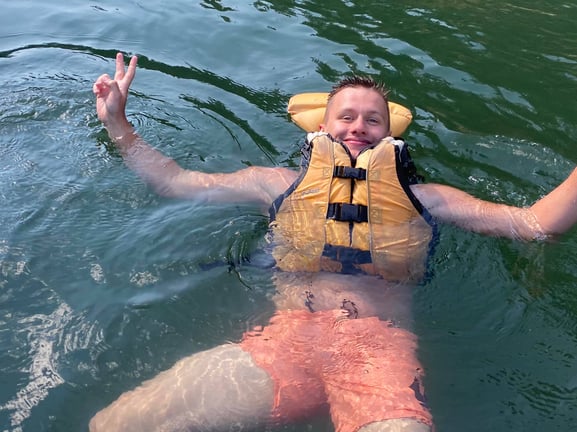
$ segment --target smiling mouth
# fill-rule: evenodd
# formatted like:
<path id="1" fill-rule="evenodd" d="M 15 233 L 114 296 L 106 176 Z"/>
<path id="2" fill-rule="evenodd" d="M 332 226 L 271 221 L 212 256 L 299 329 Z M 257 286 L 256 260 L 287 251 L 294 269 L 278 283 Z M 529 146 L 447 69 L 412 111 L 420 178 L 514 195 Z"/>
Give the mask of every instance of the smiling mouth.
<path id="1" fill-rule="evenodd" d="M 359 146 L 363 146 L 372 145 L 370 144 L 372 143 L 367 140 L 349 139 L 344 140 L 344 142 L 348 145 Z"/>

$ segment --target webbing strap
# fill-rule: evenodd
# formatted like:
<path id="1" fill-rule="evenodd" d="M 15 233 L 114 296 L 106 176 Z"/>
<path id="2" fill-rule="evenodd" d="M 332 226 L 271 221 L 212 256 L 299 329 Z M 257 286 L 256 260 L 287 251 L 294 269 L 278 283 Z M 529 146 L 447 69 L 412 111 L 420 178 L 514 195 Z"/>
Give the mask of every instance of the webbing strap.
<path id="1" fill-rule="evenodd" d="M 343 178 L 350 178 L 360 180 L 366 180 L 366 169 L 362 168 L 357 168 L 345 166 L 335 166 L 333 173 L 334 177 Z"/>
<path id="2" fill-rule="evenodd" d="M 357 249 L 349 247 L 330 245 L 326 244 L 324 247 L 323 253 L 322 255 L 331 259 L 337 261 L 344 263 L 353 264 L 367 264 L 372 262 L 371 253 L 368 251 Z"/>
<path id="3" fill-rule="evenodd" d="M 328 205 L 327 214 L 327 219 L 333 219 L 338 221 L 353 222 L 368 222 L 368 207 L 363 205 L 359 205 L 344 203 L 332 203 Z"/>

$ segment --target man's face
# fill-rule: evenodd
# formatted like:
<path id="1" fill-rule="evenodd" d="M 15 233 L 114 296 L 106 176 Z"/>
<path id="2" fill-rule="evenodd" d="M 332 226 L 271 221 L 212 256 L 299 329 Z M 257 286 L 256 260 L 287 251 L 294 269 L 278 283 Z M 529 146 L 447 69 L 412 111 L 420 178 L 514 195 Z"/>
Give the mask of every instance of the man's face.
<path id="1" fill-rule="evenodd" d="M 324 121 L 320 126 L 320 130 L 328 133 L 335 139 L 344 143 L 354 158 L 365 148 L 373 145 L 390 134 L 390 125 L 388 108 L 382 96 L 375 90 L 362 87 L 349 87 L 343 89 L 333 96 L 328 105 Z"/>

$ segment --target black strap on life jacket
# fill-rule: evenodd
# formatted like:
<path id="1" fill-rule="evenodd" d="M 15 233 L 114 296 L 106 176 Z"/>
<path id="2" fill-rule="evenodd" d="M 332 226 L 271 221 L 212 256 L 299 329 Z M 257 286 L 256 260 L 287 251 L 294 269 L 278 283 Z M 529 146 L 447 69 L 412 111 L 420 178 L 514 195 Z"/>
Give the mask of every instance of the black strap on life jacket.
<path id="1" fill-rule="evenodd" d="M 372 260 L 370 251 L 355 249 L 356 248 L 330 245 L 325 245 L 322 255 L 334 261 L 340 262 L 342 266 L 340 273 L 347 274 L 361 274 L 364 272 L 359 265 L 366 264 L 370 264 Z"/>
<path id="2" fill-rule="evenodd" d="M 333 176 L 339 178 L 349 178 L 359 180 L 366 180 L 366 169 L 362 168 L 357 168 L 346 166 L 335 166 L 334 169 Z"/>
<path id="3" fill-rule="evenodd" d="M 346 203 L 329 203 L 327 211 L 327 219 L 333 219 L 338 221 L 351 222 L 368 222 L 368 207 L 363 205 L 358 205 Z"/>

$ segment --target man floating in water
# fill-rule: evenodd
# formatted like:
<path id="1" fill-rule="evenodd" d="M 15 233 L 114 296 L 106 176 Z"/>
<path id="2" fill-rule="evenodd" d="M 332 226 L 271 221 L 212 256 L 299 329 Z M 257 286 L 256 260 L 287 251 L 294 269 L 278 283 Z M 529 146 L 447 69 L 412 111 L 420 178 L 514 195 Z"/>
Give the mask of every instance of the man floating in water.
<path id="1" fill-rule="evenodd" d="M 573 171 L 562 184 L 530 207 L 520 208 L 478 200 L 463 191 L 444 185 L 419 183 L 405 143 L 391 137 L 391 121 L 386 89 L 369 78 L 351 76 L 338 83 L 329 95 L 324 118 L 316 133 L 307 135 L 303 168 L 299 172 L 283 167 L 251 167 L 232 173 L 209 174 L 187 170 L 148 145 L 135 131 L 124 115 L 128 92 L 135 75 L 137 60 L 134 56 L 125 70 L 123 55 L 117 54 L 115 78 L 103 75 L 94 83 L 98 115 L 127 164 L 161 195 L 213 202 L 247 202 L 269 207 L 276 268 L 274 275 L 276 312 L 266 327 L 245 334 L 240 343 L 220 346 L 182 359 L 170 369 L 126 393 L 90 421 L 90 431 L 214 431 L 245 430 L 300 421 L 328 411 L 337 432 L 376 431 L 432 432 L 433 420 L 427 405 L 421 380 L 422 370 L 416 355 L 417 337 L 412 333 L 411 300 L 413 287 L 424 277 L 427 256 L 437 222 L 450 223 L 474 232 L 523 240 L 543 240 L 567 231 L 577 220 L 577 171 Z"/>

